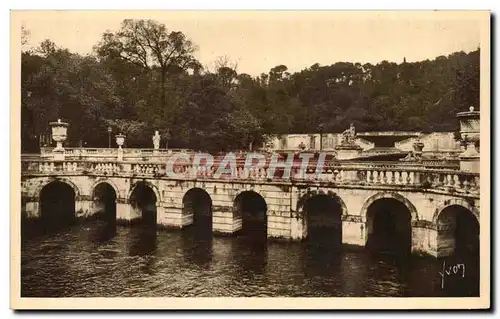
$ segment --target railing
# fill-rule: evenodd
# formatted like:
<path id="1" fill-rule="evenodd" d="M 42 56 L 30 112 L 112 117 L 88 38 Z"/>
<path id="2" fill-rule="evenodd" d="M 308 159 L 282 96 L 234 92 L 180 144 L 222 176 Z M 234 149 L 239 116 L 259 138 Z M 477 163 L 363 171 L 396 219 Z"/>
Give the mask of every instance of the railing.
<path id="1" fill-rule="evenodd" d="M 103 161 L 109 161 L 116 160 L 118 156 L 118 148 L 88 148 L 66 147 L 64 151 L 65 158 L 69 160 L 74 160 L 89 159 Z M 123 159 L 126 161 L 149 161 L 166 157 L 179 152 L 193 152 L 186 149 L 151 149 L 129 148 L 123 148 Z M 53 147 L 42 147 L 39 155 L 38 156 L 42 158 L 53 158 Z M 25 157 L 24 153 L 21 157 Z M 29 155 L 33 156 L 36 154 L 31 154 Z"/>
<path id="2" fill-rule="evenodd" d="M 230 173 L 221 173 L 217 171 L 218 164 L 209 168 L 202 165 L 196 165 L 179 163 L 173 164 L 171 172 L 167 172 L 167 162 L 161 162 L 152 163 L 134 162 L 67 160 L 58 162 L 44 159 L 22 159 L 22 175 L 110 175 L 128 177 L 139 176 L 159 178 L 185 179 L 190 180 L 197 179 L 214 180 L 243 180 L 260 181 L 264 183 L 283 182 L 305 183 L 318 182 L 329 183 L 337 185 L 375 186 L 395 188 L 401 187 L 438 190 L 455 193 L 479 194 L 479 174 L 447 169 L 432 169 L 414 164 L 391 162 L 382 163 L 348 162 L 327 162 L 318 174 L 315 167 L 311 166 L 303 171 L 298 164 L 291 167 L 289 176 L 284 176 L 285 168 L 271 165 L 260 168 L 251 167 L 246 169 L 243 161 L 237 161 L 236 166 Z"/>

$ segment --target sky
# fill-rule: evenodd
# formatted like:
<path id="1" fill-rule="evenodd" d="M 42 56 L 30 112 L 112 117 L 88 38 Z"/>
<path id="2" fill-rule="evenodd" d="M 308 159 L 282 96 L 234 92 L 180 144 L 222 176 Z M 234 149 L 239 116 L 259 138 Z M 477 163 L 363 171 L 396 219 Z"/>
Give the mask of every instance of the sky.
<path id="1" fill-rule="evenodd" d="M 196 56 L 202 65 L 211 67 L 218 57 L 225 56 L 232 62 L 236 62 L 238 73 L 247 73 L 253 76 L 268 72 L 272 67 L 283 64 L 292 72 L 299 71 L 316 63 L 327 65 L 339 62 L 377 63 L 384 60 L 401 63 L 405 57 L 408 62 L 431 59 L 458 51 L 470 52 L 480 45 L 480 28 L 478 16 L 470 12 L 387 12 L 362 11 L 358 12 L 320 11 L 286 11 L 282 12 L 260 11 L 120 11 L 40 11 L 36 12 L 22 12 L 21 23 L 30 32 L 29 45 L 36 46 L 45 39 L 50 39 L 59 46 L 81 54 L 91 53 L 94 45 L 98 43 L 103 32 L 119 30 L 121 21 L 126 18 L 153 19 L 166 25 L 167 29 L 184 32 L 198 47 Z"/>

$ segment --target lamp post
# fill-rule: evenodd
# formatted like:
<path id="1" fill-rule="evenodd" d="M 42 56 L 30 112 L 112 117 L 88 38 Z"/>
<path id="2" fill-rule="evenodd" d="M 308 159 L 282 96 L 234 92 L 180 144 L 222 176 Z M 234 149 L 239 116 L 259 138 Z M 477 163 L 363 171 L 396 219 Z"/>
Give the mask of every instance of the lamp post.
<path id="1" fill-rule="evenodd" d="M 111 148 L 111 137 L 112 129 L 109 125 L 107 129 L 108 133 L 108 148 Z"/>
<path id="2" fill-rule="evenodd" d="M 318 129 L 319 129 L 320 137 L 319 146 L 319 150 L 322 151 L 322 134 L 324 129 L 324 125 L 323 124 L 319 124 Z"/>

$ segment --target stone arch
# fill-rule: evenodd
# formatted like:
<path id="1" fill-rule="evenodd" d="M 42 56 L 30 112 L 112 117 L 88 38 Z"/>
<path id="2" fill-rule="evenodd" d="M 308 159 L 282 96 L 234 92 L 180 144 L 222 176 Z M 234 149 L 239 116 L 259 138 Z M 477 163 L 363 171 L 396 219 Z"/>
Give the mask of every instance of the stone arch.
<path id="1" fill-rule="evenodd" d="M 233 196 L 232 200 L 234 201 L 238 196 L 245 192 L 253 192 L 258 194 L 263 197 L 264 197 L 261 193 L 261 188 L 259 185 L 251 184 L 244 184 L 239 188 L 238 188 L 236 192 Z"/>
<path id="2" fill-rule="evenodd" d="M 447 207 L 455 205 L 460 206 L 468 210 L 474 215 L 477 220 L 478 224 L 480 222 L 479 213 L 479 209 L 466 200 L 461 198 L 454 198 L 452 199 L 446 200 L 443 205 L 442 205 L 435 210 L 432 221 L 433 225 L 437 225 L 437 223 L 439 216 L 443 211 Z"/>
<path id="3" fill-rule="evenodd" d="M 302 227 L 304 227 L 304 234 L 307 239 L 309 244 L 320 247 L 338 248 L 342 244 L 343 222 L 346 218 L 348 214 L 347 206 L 341 197 L 332 190 L 326 189 L 314 188 L 308 190 L 303 194 L 299 198 L 296 205 L 296 211 L 302 218 Z"/>
<path id="4" fill-rule="evenodd" d="M 369 251 L 377 253 L 387 253 L 401 255 L 407 255 L 411 252 L 413 237 L 413 222 L 418 221 L 418 215 L 415 206 L 405 197 L 395 192 L 379 192 L 369 197 L 364 203 L 360 213 L 364 221 L 365 242 L 365 246 Z"/>
<path id="5" fill-rule="evenodd" d="M 122 195 L 119 190 L 115 183 L 111 179 L 105 178 L 99 178 L 93 183 L 90 189 L 90 196 L 93 196 L 96 188 L 98 186 L 102 183 L 106 183 L 110 185 L 114 190 L 116 194 L 117 198 L 121 198 L 121 194 Z"/>
<path id="6" fill-rule="evenodd" d="M 380 192 L 373 195 L 366 200 L 361 209 L 360 214 L 365 221 L 366 219 L 368 210 L 371 205 L 377 200 L 386 198 L 393 199 L 397 200 L 404 204 L 410 212 L 412 221 L 419 220 L 417 210 L 413 204 L 405 197 L 398 193 L 394 192 Z"/>
<path id="7" fill-rule="evenodd" d="M 53 230 L 73 223 L 76 221 L 77 213 L 77 204 L 80 199 L 78 198 L 81 194 L 80 190 L 74 182 L 66 178 L 59 178 L 50 178 L 44 183 L 38 187 L 37 191 L 39 215 L 44 229 L 49 230 Z"/>
<path id="8" fill-rule="evenodd" d="M 233 213 L 235 218 L 241 220 L 242 229 L 241 232 L 244 236 L 250 236 L 259 241 L 264 240 L 267 236 L 269 207 L 265 197 L 254 189 L 245 188 L 237 193 L 234 197 L 233 202 Z"/>
<path id="9" fill-rule="evenodd" d="M 41 185 L 37 187 L 36 192 L 34 197 L 39 198 L 42 190 L 43 188 L 53 182 L 59 182 L 64 183 L 70 186 L 73 190 L 75 194 L 75 198 L 80 196 L 81 192 L 77 185 L 72 181 L 68 178 L 64 177 L 59 177 L 55 178 L 50 178 L 46 183 L 42 183 Z"/>
<path id="10" fill-rule="evenodd" d="M 156 197 L 156 201 L 157 203 L 162 202 L 161 193 L 156 185 L 147 180 L 138 180 L 131 184 L 126 199 L 129 200 L 134 190 L 138 184 L 142 183 L 146 185 L 151 188 L 154 193 Z"/>
<path id="11" fill-rule="evenodd" d="M 200 187 L 191 187 L 183 194 L 182 199 L 182 208 L 183 214 L 188 216 L 192 216 L 193 224 L 192 224 L 197 230 L 197 232 L 204 232 L 209 231 L 210 236 L 211 234 L 213 223 L 213 201 L 211 196 L 207 190 Z"/>
<path id="12" fill-rule="evenodd" d="M 321 189 L 316 189 L 314 190 L 308 189 L 307 192 L 300 197 L 297 202 L 296 211 L 298 212 L 302 212 L 305 204 L 307 200 L 315 196 L 320 195 L 325 195 L 333 197 L 338 203 L 341 207 L 341 216 L 343 217 L 348 215 L 348 212 L 346 204 L 338 194 L 330 190 L 326 191 Z"/>

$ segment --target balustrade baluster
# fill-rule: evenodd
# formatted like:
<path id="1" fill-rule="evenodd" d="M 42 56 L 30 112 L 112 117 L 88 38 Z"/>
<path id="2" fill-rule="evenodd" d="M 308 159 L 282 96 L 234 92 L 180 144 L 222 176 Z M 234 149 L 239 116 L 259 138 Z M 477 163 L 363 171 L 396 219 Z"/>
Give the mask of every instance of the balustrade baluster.
<path id="1" fill-rule="evenodd" d="M 406 181 L 407 183 L 405 184 L 413 184 L 414 180 L 414 172 L 408 172 L 407 175 Z"/>
<path id="2" fill-rule="evenodd" d="M 454 185 L 456 189 L 462 189 L 463 187 L 462 183 L 461 182 L 458 174 L 455 174 L 454 177 Z"/>
<path id="3" fill-rule="evenodd" d="M 389 182 L 391 184 L 395 184 L 395 173 L 394 171 L 390 171 L 390 175 Z"/>
<path id="4" fill-rule="evenodd" d="M 450 174 L 446 174 L 446 186 L 448 187 L 452 187 L 452 183 L 451 176 Z"/>
<path id="5" fill-rule="evenodd" d="M 403 184 L 404 176 L 403 177 L 404 172 L 400 171 L 398 173 L 398 184 Z"/>
<path id="6" fill-rule="evenodd" d="M 400 173 L 400 181 L 401 185 L 405 185 L 407 181 L 408 173 L 409 172 L 403 171 L 401 172 Z"/>

